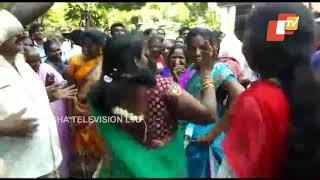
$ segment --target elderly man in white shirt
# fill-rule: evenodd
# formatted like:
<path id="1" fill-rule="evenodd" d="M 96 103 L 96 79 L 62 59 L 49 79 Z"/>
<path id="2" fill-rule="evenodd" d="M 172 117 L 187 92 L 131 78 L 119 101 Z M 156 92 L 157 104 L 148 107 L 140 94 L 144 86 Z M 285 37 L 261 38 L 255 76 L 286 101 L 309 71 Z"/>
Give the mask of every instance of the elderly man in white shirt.
<path id="1" fill-rule="evenodd" d="M 57 127 L 55 119 L 49 105 L 49 101 L 46 89 L 38 76 L 26 62 L 23 55 L 18 52 L 22 46 L 21 39 L 21 34 L 23 31 L 23 27 L 19 20 L 31 21 L 25 16 L 28 10 L 34 11 L 37 7 L 31 7 L 31 4 L 21 3 L 16 6 L 12 11 L 15 16 L 4 10 L 0 11 L 0 111 L 0 159 L 5 172 L 1 172 L 2 176 L 12 178 L 58 177 L 57 170 L 62 160 L 62 156 L 59 141 Z M 37 16 L 42 15 L 33 13 L 33 16 Z M 22 13 L 15 14 L 18 10 Z M 37 4 L 38 8 L 42 6 Z M 42 10 L 46 9 L 44 5 Z M 22 6 L 25 9 L 21 11 Z M 39 13 L 39 11 L 34 12 Z"/>

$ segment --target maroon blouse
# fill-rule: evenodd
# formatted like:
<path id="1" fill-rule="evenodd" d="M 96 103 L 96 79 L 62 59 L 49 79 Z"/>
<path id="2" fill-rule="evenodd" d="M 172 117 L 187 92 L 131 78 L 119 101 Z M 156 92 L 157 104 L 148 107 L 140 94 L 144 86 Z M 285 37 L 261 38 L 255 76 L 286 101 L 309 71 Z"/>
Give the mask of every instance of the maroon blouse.
<path id="1" fill-rule="evenodd" d="M 170 113 L 169 108 L 167 104 L 167 92 L 170 86 L 174 82 L 172 78 L 161 77 L 160 75 L 156 75 L 156 86 L 147 92 L 149 98 L 148 101 L 148 114 L 146 120 L 148 132 L 147 130 L 147 143 L 150 144 L 152 140 L 163 140 L 173 135 L 174 130 L 175 126 L 175 122 L 174 116 Z"/>
<path id="2" fill-rule="evenodd" d="M 161 146 L 169 142 L 173 136 L 174 129 L 176 124 L 175 119 L 172 113 L 170 113 L 167 101 L 167 92 L 170 87 L 174 82 L 172 78 L 161 77 L 160 75 L 156 75 L 156 86 L 151 89 L 147 90 L 148 100 L 148 107 L 147 114 L 145 114 L 145 123 L 138 123 L 121 124 L 122 128 L 132 135 L 138 141 L 144 145 L 149 148 L 153 148 Z M 145 133 L 146 129 L 146 138 L 144 142 Z M 144 127 L 147 126 L 147 128 Z"/>

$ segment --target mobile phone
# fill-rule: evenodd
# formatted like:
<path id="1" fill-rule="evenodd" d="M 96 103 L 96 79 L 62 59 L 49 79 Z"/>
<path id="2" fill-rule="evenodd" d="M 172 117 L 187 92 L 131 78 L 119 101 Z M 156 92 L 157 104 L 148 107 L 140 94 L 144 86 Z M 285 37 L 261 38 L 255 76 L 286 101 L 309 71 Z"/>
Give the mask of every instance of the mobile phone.
<path id="1" fill-rule="evenodd" d="M 53 85 L 55 82 L 55 78 L 54 74 L 50 73 L 48 75 L 47 73 L 45 85 L 48 86 Z"/>

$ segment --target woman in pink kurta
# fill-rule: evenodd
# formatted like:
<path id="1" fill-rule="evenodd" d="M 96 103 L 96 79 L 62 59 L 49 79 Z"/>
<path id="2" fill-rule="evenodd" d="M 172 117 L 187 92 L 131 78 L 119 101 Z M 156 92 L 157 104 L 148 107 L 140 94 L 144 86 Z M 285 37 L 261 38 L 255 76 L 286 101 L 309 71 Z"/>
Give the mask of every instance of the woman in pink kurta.
<path id="1" fill-rule="evenodd" d="M 62 153 L 63 156 L 63 160 L 61 164 L 59 170 L 62 178 L 63 177 L 69 177 L 69 171 L 68 164 L 70 156 L 70 132 L 69 125 L 67 121 L 63 121 L 65 120 L 67 115 L 66 106 L 65 100 L 61 99 L 60 99 L 50 103 L 51 108 L 56 118 L 57 122 L 57 126 L 59 137 Z M 53 83 L 55 84 L 59 84 L 65 81 L 62 76 L 62 75 L 57 72 L 51 65 L 45 63 L 41 63 L 39 54 L 35 53 L 31 53 L 34 51 L 26 51 L 25 55 L 26 59 L 26 61 L 37 73 L 44 84 L 46 84 L 46 80 L 48 75 L 52 76 L 54 81 Z"/>

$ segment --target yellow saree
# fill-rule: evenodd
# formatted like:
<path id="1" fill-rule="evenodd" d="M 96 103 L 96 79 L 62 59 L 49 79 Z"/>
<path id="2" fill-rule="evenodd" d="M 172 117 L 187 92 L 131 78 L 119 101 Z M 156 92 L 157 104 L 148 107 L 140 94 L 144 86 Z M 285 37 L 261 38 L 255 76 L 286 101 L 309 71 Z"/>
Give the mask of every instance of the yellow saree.
<path id="1" fill-rule="evenodd" d="M 67 71 L 67 75 L 73 79 L 78 89 L 78 95 L 74 100 L 71 106 L 71 115 L 79 118 L 75 118 L 76 120 L 71 123 L 72 133 L 72 143 L 75 151 L 78 156 L 86 156 L 91 159 L 87 161 L 93 161 L 94 167 L 102 159 L 104 158 L 106 153 L 104 143 L 100 136 L 98 134 L 96 128 L 96 124 L 88 121 L 88 116 L 90 115 L 89 110 L 87 103 L 86 98 L 89 92 L 93 86 L 99 79 L 101 74 L 102 60 L 102 54 L 93 59 L 85 60 L 83 55 L 79 55 L 72 58 L 70 61 Z"/>

